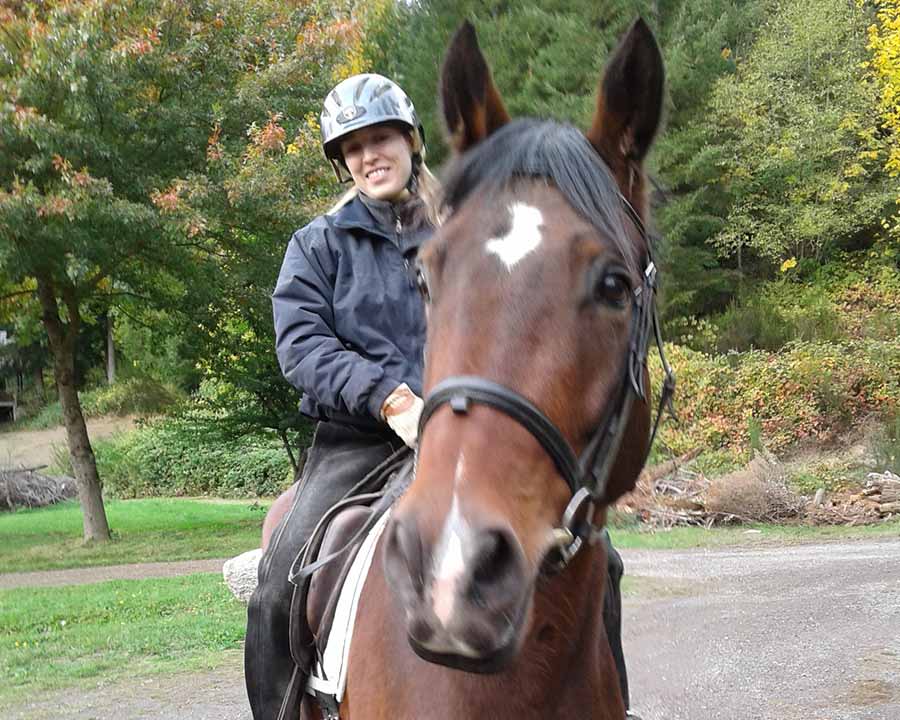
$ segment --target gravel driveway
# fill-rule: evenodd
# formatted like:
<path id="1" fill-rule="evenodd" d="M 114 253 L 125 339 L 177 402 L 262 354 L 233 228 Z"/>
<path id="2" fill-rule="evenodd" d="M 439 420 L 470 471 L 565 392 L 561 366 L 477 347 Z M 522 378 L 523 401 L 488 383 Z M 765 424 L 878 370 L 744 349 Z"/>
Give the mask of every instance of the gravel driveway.
<path id="1" fill-rule="evenodd" d="M 624 635 L 634 706 L 648 720 L 900 720 L 900 540 L 881 542 L 812 545 L 767 549 L 624 553 L 628 575 L 647 577 L 637 598 L 625 602 Z"/>
<path id="2" fill-rule="evenodd" d="M 624 551 L 627 573 L 635 579 L 638 595 L 625 600 L 625 641 L 634 705 L 646 720 L 900 720 L 900 544 L 900 540 L 799 546 L 783 548 L 676 551 Z M 53 716 L 64 706 L 68 720 L 250 720 L 243 692 L 240 655 L 235 653 L 226 667 L 217 671 L 148 679 L 84 690 L 53 693 L 24 708 L 9 709 L 1 715 L 10 720 L 32 720 Z"/>

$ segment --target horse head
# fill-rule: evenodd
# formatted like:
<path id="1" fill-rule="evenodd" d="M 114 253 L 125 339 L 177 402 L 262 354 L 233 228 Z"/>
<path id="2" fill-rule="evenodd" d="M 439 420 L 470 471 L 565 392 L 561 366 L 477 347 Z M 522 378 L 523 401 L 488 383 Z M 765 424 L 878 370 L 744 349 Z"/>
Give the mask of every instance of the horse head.
<path id="1" fill-rule="evenodd" d="M 652 301 L 650 250 L 643 225 L 646 209 L 643 162 L 659 125 L 663 93 L 663 61 L 651 31 L 641 19 L 633 24 L 610 59 L 598 89 L 596 112 L 588 134 L 552 120 L 510 120 L 470 24 L 463 25 L 452 40 L 443 65 L 441 88 L 442 109 L 456 156 L 445 185 L 446 220 L 420 256 L 419 279 L 429 309 L 424 386 L 428 397 L 421 427 L 415 479 L 395 510 L 386 534 L 384 565 L 388 581 L 405 612 L 408 639 L 414 650 L 425 659 L 475 672 L 495 672 L 510 666 L 528 637 L 534 636 L 535 595 L 552 565 L 563 579 L 572 567 L 559 572 L 560 558 L 592 543 L 609 504 L 633 487 L 647 455 L 651 413 L 646 398 L 646 347 Z M 591 563 L 581 562 L 579 573 L 588 574 Z"/>

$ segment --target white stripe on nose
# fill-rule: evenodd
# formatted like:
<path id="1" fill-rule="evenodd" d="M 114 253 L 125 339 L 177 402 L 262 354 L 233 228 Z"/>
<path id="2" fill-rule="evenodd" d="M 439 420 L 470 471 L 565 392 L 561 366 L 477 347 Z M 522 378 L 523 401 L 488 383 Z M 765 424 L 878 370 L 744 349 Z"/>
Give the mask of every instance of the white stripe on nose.
<path id="1" fill-rule="evenodd" d="M 509 209 L 512 216 L 512 226 L 505 236 L 488 240 L 485 245 L 486 251 L 499 257 L 509 272 L 520 261 L 539 246 L 542 240 L 543 217 L 539 209 L 523 203 L 514 203 Z"/>
<path id="2" fill-rule="evenodd" d="M 464 457 L 461 452 L 457 465 L 454 478 L 454 493 L 450 512 L 446 519 L 436 551 L 433 557 L 433 574 L 432 599 L 434 612 L 439 621 L 446 627 L 452 617 L 457 595 L 457 586 L 464 572 L 464 546 L 469 533 L 469 525 L 460 513 L 458 496 L 456 490 L 464 481 L 465 465 Z"/>

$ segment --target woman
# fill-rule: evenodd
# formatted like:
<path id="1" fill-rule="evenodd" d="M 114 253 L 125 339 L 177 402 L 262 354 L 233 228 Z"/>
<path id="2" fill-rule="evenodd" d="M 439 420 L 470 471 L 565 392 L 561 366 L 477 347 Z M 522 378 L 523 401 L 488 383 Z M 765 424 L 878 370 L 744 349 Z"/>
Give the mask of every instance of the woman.
<path id="1" fill-rule="evenodd" d="M 248 693 L 255 720 L 297 716 L 283 706 L 293 671 L 288 638 L 291 586 L 287 579 L 291 563 L 325 511 L 376 466 L 404 444 L 414 447 L 422 401 L 422 365 L 425 335 L 424 306 L 409 268 L 422 241 L 432 233 L 435 181 L 425 166 L 424 133 L 411 101 L 399 86 L 383 76 L 363 73 L 343 81 L 328 94 L 321 116 L 322 146 L 340 181 L 352 181 L 353 187 L 328 214 L 318 217 L 291 238 L 272 298 L 278 360 L 286 379 L 303 393 L 300 412 L 319 421 L 298 484 L 294 504 L 275 531 L 259 567 L 259 584 L 249 604 L 245 664 Z"/>
<path id="2" fill-rule="evenodd" d="M 300 411 L 319 422 L 298 483 L 293 505 L 275 531 L 259 567 L 259 584 L 249 603 L 244 672 L 254 720 L 297 717 L 296 700 L 309 668 L 295 673 L 289 645 L 289 613 L 293 586 L 288 581 L 290 566 L 322 515 L 365 475 L 404 444 L 414 447 L 421 407 L 425 322 L 424 306 L 409 269 L 420 246 L 436 225 L 437 184 L 425 165 L 424 133 L 410 98 L 392 81 L 380 75 L 362 74 L 342 81 L 326 97 L 321 117 L 323 149 L 340 182 L 352 181 L 353 187 L 329 213 L 315 219 L 291 238 L 272 299 L 278 360 L 285 376 L 303 395 Z M 627 690 L 619 638 L 621 558 L 610 546 L 610 581 L 604 616 L 626 694 Z"/>

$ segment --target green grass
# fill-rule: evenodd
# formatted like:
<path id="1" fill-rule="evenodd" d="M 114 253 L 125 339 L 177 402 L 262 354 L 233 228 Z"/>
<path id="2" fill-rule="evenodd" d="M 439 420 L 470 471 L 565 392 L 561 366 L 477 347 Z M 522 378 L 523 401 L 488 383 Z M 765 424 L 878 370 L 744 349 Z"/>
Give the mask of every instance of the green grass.
<path id="1" fill-rule="evenodd" d="M 39 692 L 95 681 L 102 676 L 103 681 L 190 669 L 221 660 L 222 653 L 239 647 L 245 633 L 245 608 L 230 595 L 219 574 L 198 574 L 176 578 L 111 582 L 59 588 L 28 588 L 0 591 L 0 708 L 18 702 Z"/>
<path id="2" fill-rule="evenodd" d="M 229 557 L 259 546 L 262 522 L 267 505 L 247 502 L 222 502 L 182 499 L 141 499 L 124 501 L 108 500 L 105 505 L 113 536 L 111 543 L 85 544 L 82 539 L 82 514 L 77 502 L 64 503 L 47 508 L 0 514 L 0 572 L 54 569 L 127 563 Z"/>
<path id="3" fill-rule="evenodd" d="M 679 527 L 666 531 L 650 531 L 632 528 L 611 527 L 610 532 L 614 545 L 618 548 L 651 549 L 684 549 L 710 547 L 761 545 L 778 545 L 861 539 L 875 539 L 883 537 L 900 538 L 900 518 L 874 525 L 853 527 L 837 526 L 820 527 L 754 524 L 729 527 L 719 527 L 708 530 L 695 527 Z"/>

